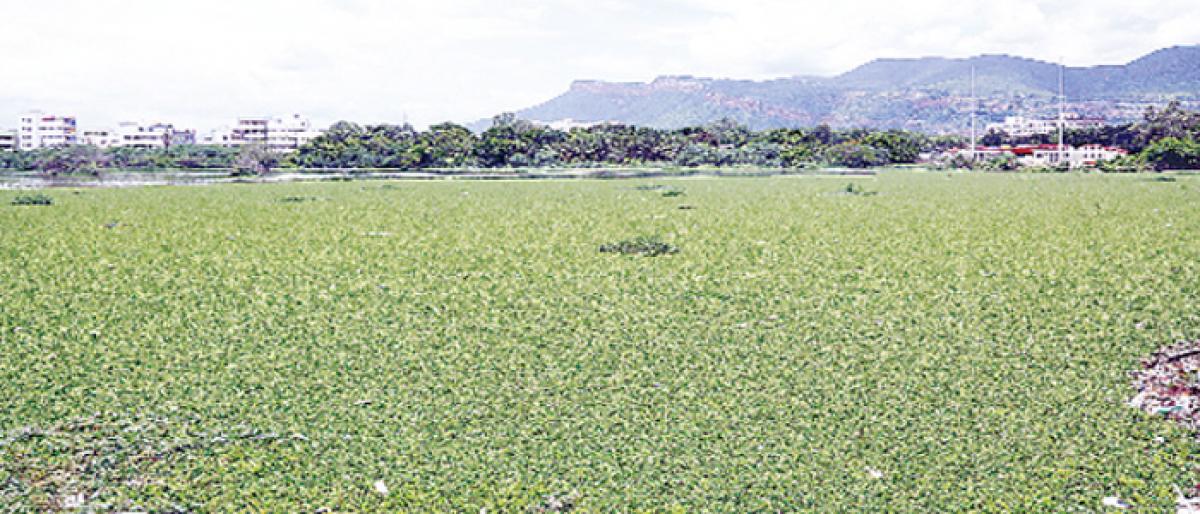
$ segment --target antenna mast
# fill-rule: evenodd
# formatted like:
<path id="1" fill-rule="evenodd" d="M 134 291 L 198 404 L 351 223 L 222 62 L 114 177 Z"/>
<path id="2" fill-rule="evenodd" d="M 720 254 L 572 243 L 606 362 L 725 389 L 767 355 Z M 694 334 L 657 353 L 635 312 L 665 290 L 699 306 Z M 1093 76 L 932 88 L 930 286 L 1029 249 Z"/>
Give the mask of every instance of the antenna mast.
<path id="1" fill-rule="evenodd" d="M 978 111 L 978 100 L 976 94 L 976 68 L 972 64 L 971 71 L 971 160 L 974 161 L 977 159 L 978 146 L 977 141 L 977 123 L 976 119 Z"/>
<path id="2" fill-rule="evenodd" d="M 1060 160 L 1066 160 L 1065 151 L 1065 126 L 1066 122 L 1065 117 L 1065 65 L 1060 60 L 1059 73 L 1059 84 L 1060 88 L 1059 95 L 1059 118 L 1058 123 L 1059 127 L 1058 142 L 1058 152 Z"/>

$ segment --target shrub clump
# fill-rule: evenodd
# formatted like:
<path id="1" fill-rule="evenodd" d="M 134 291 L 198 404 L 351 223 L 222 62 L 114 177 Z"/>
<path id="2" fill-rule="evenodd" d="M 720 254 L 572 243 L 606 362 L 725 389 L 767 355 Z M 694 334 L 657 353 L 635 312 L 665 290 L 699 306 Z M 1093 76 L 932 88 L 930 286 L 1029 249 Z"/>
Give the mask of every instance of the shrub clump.
<path id="1" fill-rule="evenodd" d="M 850 183 L 840 191 L 841 194 L 859 196 L 875 196 L 879 192 L 869 191 L 854 183 Z"/>
<path id="2" fill-rule="evenodd" d="M 320 198 L 311 196 L 288 196 L 280 199 L 279 201 L 282 203 L 296 203 L 315 202 L 320 200 Z"/>
<path id="3" fill-rule="evenodd" d="M 49 206 L 54 204 L 53 199 L 49 196 L 42 194 L 35 194 L 33 195 L 24 195 L 18 196 L 12 200 L 11 205 L 18 206 Z"/>
<path id="4" fill-rule="evenodd" d="M 684 191 L 680 189 L 667 189 L 662 192 L 662 196 L 667 198 L 680 197 L 685 195 Z"/>
<path id="5" fill-rule="evenodd" d="M 617 253 L 627 255 L 639 255 L 653 257 L 674 254 L 679 252 L 679 248 L 673 245 L 666 243 L 655 237 L 640 236 L 634 239 L 621 241 L 616 243 L 601 245 L 599 249 L 600 253 Z"/>

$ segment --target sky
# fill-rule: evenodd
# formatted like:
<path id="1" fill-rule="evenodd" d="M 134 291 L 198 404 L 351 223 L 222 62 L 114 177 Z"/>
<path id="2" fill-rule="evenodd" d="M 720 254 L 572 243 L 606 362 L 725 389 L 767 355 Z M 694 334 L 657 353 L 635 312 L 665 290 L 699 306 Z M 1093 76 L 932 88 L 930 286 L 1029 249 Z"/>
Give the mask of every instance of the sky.
<path id="1" fill-rule="evenodd" d="M 82 128 L 101 128 L 122 121 L 165 121 L 202 130 L 232 124 L 236 116 L 305 114 L 322 126 L 342 119 L 365 123 L 411 123 L 419 127 L 444 121 L 469 122 L 541 103 L 565 91 L 574 80 L 648 81 L 660 75 L 761 79 L 803 75 L 833 76 L 879 57 L 966 56 L 1003 53 L 1076 65 L 1122 64 L 1159 48 L 1200 43 L 1200 12 L 1194 0 L 836 0 L 213 0 L 191 1 L 135 0 L 0 0 L 0 48 L 10 49 L 0 61 L 0 128 L 14 128 L 19 113 L 34 109 L 77 117 Z"/>

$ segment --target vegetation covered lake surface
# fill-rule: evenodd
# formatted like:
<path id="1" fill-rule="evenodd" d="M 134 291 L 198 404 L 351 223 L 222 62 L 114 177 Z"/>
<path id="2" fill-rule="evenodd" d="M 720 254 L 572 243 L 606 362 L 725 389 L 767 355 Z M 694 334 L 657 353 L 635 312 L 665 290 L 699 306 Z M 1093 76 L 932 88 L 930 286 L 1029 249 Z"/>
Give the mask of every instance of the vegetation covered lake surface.
<path id="1" fill-rule="evenodd" d="M 1099 511 L 1110 496 L 1148 511 L 1165 511 L 1198 480 L 1194 434 L 1127 406 L 1137 360 L 1163 346 L 1199 337 L 1200 180 L 1154 181 L 1134 176 L 936 174 L 895 172 L 864 179 L 792 177 L 656 181 L 308 183 L 50 191 L 52 205 L 11 204 L 19 192 L 0 193 L 0 510 L 96 509 L 318 511 L 598 512 Z M 600 252 L 603 245 L 673 251 Z"/>

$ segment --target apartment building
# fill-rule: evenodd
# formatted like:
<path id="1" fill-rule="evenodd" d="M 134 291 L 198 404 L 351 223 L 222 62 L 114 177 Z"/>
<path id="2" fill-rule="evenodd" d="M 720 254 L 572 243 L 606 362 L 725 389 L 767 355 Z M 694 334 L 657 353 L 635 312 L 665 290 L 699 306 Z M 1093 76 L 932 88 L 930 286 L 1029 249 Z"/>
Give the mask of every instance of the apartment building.
<path id="1" fill-rule="evenodd" d="M 208 145 L 237 146 L 249 144 L 262 145 L 275 152 L 284 153 L 294 151 L 311 140 L 319 136 L 322 132 L 313 128 L 311 121 L 297 113 L 289 117 L 242 117 L 237 119 L 234 126 L 221 128 L 210 132 L 201 137 L 199 143 Z"/>
<path id="2" fill-rule="evenodd" d="M 152 149 L 159 149 L 167 147 L 175 130 L 172 124 L 164 123 L 141 124 L 136 122 L 123 122 L 118 125 L 116 133 L 119 140 L 118 146 L 131 148 Z"/>
<path id="3" fill-rule="evenodd" d="M 268 126 L 267 146 L 271 150 L 277 152 L 287 152 L 294 151 L 320 135 L 322 132 L 314 130 L 310 121 L 297 113 L 288 118 L 275 118 Z"/>
<path id="4" fill-rule="evenodd" d="M 81 143 L 86 145 L 95 146 L 101 148 L 109 148 L 119 146 L 120 139 L 114 131 L 106 129 L 87 129 L 82 131 L 81 136 Z"/>
<path id="5" fill-rule="evenodd" d="M 38 111 L 32 111 L 19 116 L 18 124 L 18 148 L 23 151 L 34 150 L 40 148 L 70 145 L 78 143 L 77 130 L 77 125 L 75 117 L 49 114 Z"/>

